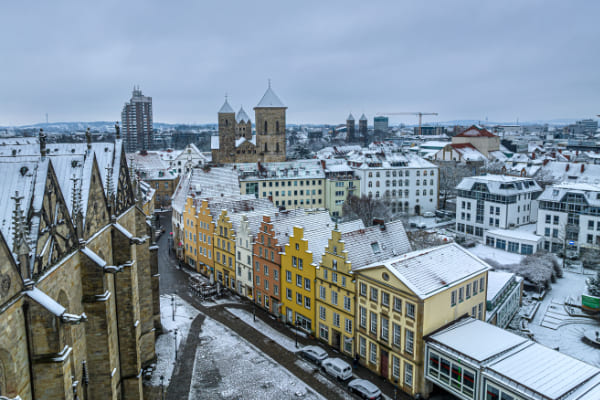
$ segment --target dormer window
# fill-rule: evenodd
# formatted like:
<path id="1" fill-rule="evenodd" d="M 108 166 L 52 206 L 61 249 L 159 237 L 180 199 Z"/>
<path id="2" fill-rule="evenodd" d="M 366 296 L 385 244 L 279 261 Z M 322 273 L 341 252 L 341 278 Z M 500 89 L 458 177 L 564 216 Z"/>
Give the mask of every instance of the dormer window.
<path id="1" fill-rule="evenodd" d="M 373 253 L 376 253 L 374 254 L 381 252 L 380 247 L 378 242 L 374 242 L 370 244 L 372 245 L 371 246 Z"/>

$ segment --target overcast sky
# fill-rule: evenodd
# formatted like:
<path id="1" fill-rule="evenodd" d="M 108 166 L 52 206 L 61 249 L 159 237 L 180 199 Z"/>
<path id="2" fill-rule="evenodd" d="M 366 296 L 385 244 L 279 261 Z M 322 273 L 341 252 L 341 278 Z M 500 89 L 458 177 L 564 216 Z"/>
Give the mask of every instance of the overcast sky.
<path id="1" fill-rule="evenodd" d="M 269 77 L 273 88 L 288 107 L 288 123 L 342 123 L 351 111 L 357 120 L 364 111 L 371 121 L 376 112 L 405 111 L 439 112 L 439 116 L 424 119 L 429 122 L 462 119 L 505 121 L 593 117 L 600 113 L 600 1 L 593 1 L 324 1 L 69 1 L 3 2 L 0 11 L 0 126 L 44 122 L 46 112 L 50 122 L 117 120 L 134 84 L 140 85 L 144 94 L 153 97 L 155 122 L 213 123 L 226 93 L 236 111 L 242 104 L 249 113 L 265 92 Z M 416 123 L 416 117 L 395 117 L 392 122 Z"/>

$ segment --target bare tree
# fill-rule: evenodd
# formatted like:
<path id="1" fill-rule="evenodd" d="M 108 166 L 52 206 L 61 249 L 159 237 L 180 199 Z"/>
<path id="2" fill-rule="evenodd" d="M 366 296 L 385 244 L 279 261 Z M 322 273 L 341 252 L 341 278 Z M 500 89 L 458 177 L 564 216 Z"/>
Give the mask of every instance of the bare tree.
<path id="1" fill-rule="evenodd" d="M 548 186 L 551 186 L 558 183 L 559 179 L 554 176 L 550 170 L 542 166 L 533 177 L 538 184 L 539 184 L 542 189 L 544 189 Z"/>
<path id="2" fill-rule="evenodd" d="M 358 196 L 350 195 L 346 200 L 343 206 L 343 214 L 351 219 L 358 218 L 362 220 L 365 226 L 369 226 L 373 225 L 373 219 L 382 219 L 385 221 L 390 221 L 391 213 L 389 206 L 382 200 L 373 198 L 363 195 L 359 197 Z"/>
<path id="3" fill-rule="evenodd" d="M 439 189 L 439 194 L 442 198 L 442 209 L 445 209 L 447 199 L 455 197 L 457 192 L 456 187 L 461 181 L 463 178 L 476 175 L 476 167 L 471 167 L 461 163 L 445 162 L 439 165 L 440 176 Z"/>
<path id="4" fill-rule="evenodd" d="M 413 250 L 419 250 L 441 245 L 449 243 L 446 241 L 435 232 L 429 232 L 425 230 L 420 229 L 413 231 L 407 231 L 407 236 Z"/>

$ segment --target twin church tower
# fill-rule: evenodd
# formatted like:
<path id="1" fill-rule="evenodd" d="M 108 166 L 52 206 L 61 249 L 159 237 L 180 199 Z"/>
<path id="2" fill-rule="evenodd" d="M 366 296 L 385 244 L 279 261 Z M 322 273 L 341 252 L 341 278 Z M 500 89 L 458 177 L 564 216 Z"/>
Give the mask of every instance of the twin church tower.
<path id="1" fill-rule="evenodd" d="M 269 82 L 269 87 L 258 104 L 254 107 L 255 115 L 255 135 L 252 130 L 252 122 L 242 107 L 237 114 L 229 104 L 227 98 L 218 113 L 218 135 L 211 138 L 212 159 L 214 164 L 249 162 L 277 162 L 286 160 L 286 107 L 272 89 Z"/>

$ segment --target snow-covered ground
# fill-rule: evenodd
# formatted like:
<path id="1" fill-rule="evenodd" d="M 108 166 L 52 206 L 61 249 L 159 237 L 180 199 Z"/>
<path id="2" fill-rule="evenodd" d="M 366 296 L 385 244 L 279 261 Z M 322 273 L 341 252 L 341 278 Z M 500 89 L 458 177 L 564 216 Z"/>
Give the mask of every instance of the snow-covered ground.
<path id="1" fill-rule="evenodd" d="M 257 317 L 255 322 L 253 315 L 246 310 L 234 308 L 226 308 L 226 310 L 247 324 L 253 327 L 262 334 L 286 349 L 291 352 L 295 352 L 299 350 L 295 345 L 295 340 L 277 331 Z"/>
<path id="2" fill-rule="evenodd" d="M 155 347 L 157 356 L 157 362 L 150 381 L 151 386 L 160 386 L 160 375 L 164 376 L 164 385 L 167 386 L 170 381 L 174 366 L 175 358 L 175 335 L 174 330 L 177 329 L 177 342 L 179 351 L 182 347 L 182 343 L 186 341 L 191 324 L 194 319 L 199 313 L 194 307 L 176 295 L 173 296 L 174 302 L 171 301 L 172 295 L 161 295 L 160 299 L 161 311 L 161 322 L 163 327 L 164 333 L 157 338 Z M 175 307 L 175 319 L 173 322 L 173 313 L 172 302 Z"/>
<path id="3" fill-rule="evenodd" d="M 556 283 L 552 284 L 552 288 L 541 302 L 538 312 L 528 327 L 534 335 L 533 339 L 541 344 L 553 348 L 558 348 L 560 352 L 567 354 L 595 366 L 600 367 L 600 351 L 582 341 L 584 331 L 593 328 L 600 328 L 600 324 L 589 318 L 569 316 L 565 308 L 565 299 L 570 297 L 576 298 L 587 291 L 585 281 L 590 275 L 565 271 L 563 278 L 559 278 Z M 529 298 L 524 301 L 529 302 Z"/>
<path id="4" fill-rule="evenodd" d="M 202 399 L 288 399 L 300 398 L 312 400 L 325 399 L 279 364 L 223 325 L 207 317 L 202 326 L 202 330 L 200 334 L 201 342 L 197 349 L 189 396 L 189 400 Z"/>

